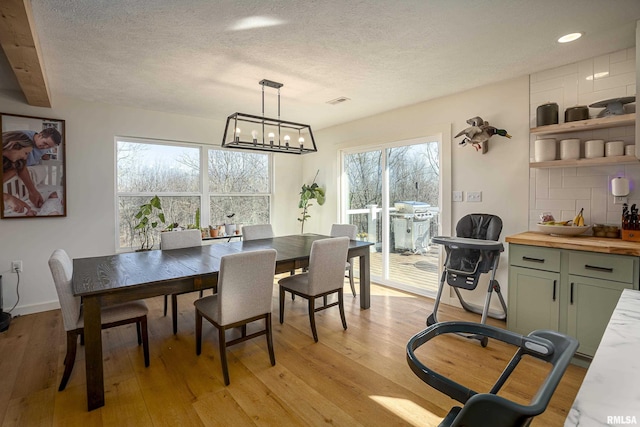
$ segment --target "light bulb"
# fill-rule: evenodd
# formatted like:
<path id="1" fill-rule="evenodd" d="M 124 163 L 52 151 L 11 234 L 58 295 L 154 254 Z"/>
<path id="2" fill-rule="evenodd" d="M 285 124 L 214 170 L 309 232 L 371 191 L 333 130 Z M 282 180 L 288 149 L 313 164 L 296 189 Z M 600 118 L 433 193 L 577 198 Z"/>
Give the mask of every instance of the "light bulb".
<path id="1" fill-rule="evenodd" d="M 298 141 L 300 145 L 300 151 L 302 151 L 304 147 L 304 139 L 303 137 L 299 137 Z"/>
<path id="2" fill-rule="evenodd" d="M 255 145 L 257 144 L 257 140 L 258 132 L 255 130 L 254 129 L 251 133 L 254 146 Z"/>
<path id="3" fill-rule="evenodd" d="M 240 128 L 236 128 L 235 131 L 235 142 L 239 142 L 239 138 L 240 136 L 241 130 Z"/>
<path id="4" fill-rule="evenodd" d="M 290 140 L 290 136 L 289 135 L 285 135 L 284 138 L 286 148 L 288 149 Z"/>
<path id="5" fill-rule="evenodd" d="M 274 139 L 275 135 L 273 132 L 270 132 L 268 135 L 269 141 L 271 146 L 273 146 Z"/>

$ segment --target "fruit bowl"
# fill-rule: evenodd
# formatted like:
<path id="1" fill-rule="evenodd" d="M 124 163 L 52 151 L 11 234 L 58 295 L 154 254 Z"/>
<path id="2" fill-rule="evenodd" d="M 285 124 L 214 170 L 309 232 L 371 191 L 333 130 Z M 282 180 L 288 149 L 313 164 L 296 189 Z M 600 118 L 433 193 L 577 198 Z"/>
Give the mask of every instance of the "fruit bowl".
<path id="1" fill-rule="evenodd" d="M 591 229 L 592 225 L 578 226 L 574 226 L 570 225 L 566 226 L 558 225 L 547 225 L 538 223 L 536 225 L 539 231 L 543 233 L 553 235 L 572 236 L 576 236 L 582 234 Z"/>

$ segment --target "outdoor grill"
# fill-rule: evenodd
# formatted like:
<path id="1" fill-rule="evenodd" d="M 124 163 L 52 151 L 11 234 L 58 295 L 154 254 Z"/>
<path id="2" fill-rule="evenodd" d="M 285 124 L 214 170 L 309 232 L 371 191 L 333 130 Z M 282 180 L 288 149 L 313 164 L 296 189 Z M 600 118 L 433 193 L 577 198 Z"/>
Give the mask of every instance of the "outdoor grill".
<path id="1" fill-rule="evenodd" d="M 431 220 L 433 213 L 429 204 L 423 202 L 413 201 L 403 201 L 394 203 L 396 211 L 391 213 L 392 226 L 394 238 L 394 252 L 403 252 L 410 251 L 414 253 L 420 253 L 427 250 L 430 242 L 430 232 Z"/>

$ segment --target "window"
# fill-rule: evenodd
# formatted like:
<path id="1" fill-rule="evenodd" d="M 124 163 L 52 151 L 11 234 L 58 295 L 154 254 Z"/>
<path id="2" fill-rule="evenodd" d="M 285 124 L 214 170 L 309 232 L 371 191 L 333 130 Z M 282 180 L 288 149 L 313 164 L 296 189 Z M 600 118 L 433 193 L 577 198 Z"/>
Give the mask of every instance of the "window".
<path id="1" fill-rule="evenodd" d="M 118 215 L 116 224 L 119 231 L 117 249 L 127 249 L 137 245 L 134 229 L 135 221 L 134 215 L 141 204 L 146 203 L 156 194 L 160 197 L 167 225 L 176 223 L 182 226 L 195 225 L 196 210 L 200 209 L 200 226 L 219 225 L 227 222 L 247 224 L 269 223 L 271 192 L 271 155 L 213 149 L 203 145 L 125 138 L 116 138 L 116 180 Z M 160 230 L 156 230 L 154 238 L 157 247 Z"/>

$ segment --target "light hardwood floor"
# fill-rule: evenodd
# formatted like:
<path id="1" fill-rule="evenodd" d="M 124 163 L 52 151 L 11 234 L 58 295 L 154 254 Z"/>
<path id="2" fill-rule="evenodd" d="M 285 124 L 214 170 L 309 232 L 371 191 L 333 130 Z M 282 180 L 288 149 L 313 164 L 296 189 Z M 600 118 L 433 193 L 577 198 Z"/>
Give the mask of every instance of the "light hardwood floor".
<path id="1" fill-rule="evenodd" d="M 205 321 L 202 356 L 195 355 L 193 294 L 179 296 L 179 333 L 172 335 L 170 317 L 162 317 L 162 298 L 149 299 L 150 367 L 144 368 L 142 348 L 137 345 L 134 325 L 103 331 L 106 406 L 91 412 L 86 411 L 84 349 L 79 347 L 76 363 L 66 390 L 58 392 L 65 352 L 65 336 L 60 310 L 14 318 L 8 331 L 0 335 L 0 425 L 5 426 L 289 426 L 327 425 L 346 426 L 436 426 L 456 402 L 424 383 L 413 374 L 406 362 L 405 346 L 411 336 L 423 329 L 433 301 L 372 285 L 371 310 L 361 311 L 358 298 L 352 298 L 347 284 L 345 294 L 348 329 L 342 330 L 337 307 L 316 314 L 319 343 L 314 343 L 310 333 L 305 300 L 286 301 L 284 325 L 277 321 L 277 291 L 273 302 L 276 367 L 270 365 L 264 336 L 229 348 L 230 386 L 224 387 L 219 362 L 216 331 Z M 494 340 L 484 349 L 477 342 L 454 336 L 439 337 L 420 353 L 423 361 L 446 376 L 480 392 L 488 390 L 513 354 L 513 349 Z M 572 365 L 566 373 L 546 412 L 534 420 L 533 426 L 561 426 L 585 374 L 585 369 Z M 543 364 L 531 361 L 512 374 L 501 396 L 526 404 L 546 372 Z M 460 319 L 478 321 L 478 316 L 441 304 L 440 320 Z M 504 327 L 504 322 L 489 320 L 493 324 Z"/>

